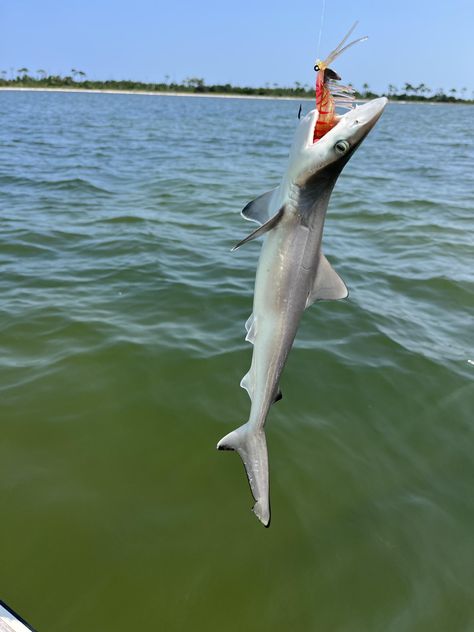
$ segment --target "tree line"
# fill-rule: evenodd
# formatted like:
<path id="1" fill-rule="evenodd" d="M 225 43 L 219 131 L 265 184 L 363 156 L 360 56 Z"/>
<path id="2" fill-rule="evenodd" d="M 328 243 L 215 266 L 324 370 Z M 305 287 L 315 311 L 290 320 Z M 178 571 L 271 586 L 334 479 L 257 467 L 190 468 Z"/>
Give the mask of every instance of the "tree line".
<path id="1" fill-rule="evenodd" d="M 202 77 L 189 77 L 180 82 L 170 81 L 170 77 L 166 75 L 163 82 L 149 83 L 130 80 L 109 80 L 101 81 L 88 79 L 85 71 L 73 68 L 68 75 L 52 75 L 41 69 L 32 71 L 25 67 L 16 70 L 0 71 L 0 87 L 59 88 L 100 89 L 158 92 L 171 92 L 268 96 L 314 97 L 314 87 L 297 81 L 291 86 L 281 86 L 276 83 L 271 84 L 267 83 L 263 87 L 235 86 L 230 83 L 207 85 Z M 389 84 L 386 91 L 379 94 L 371 89 L 368 83 L 364 83 L 361 89 L 355 89 L 355 97 L 359 99 L 369 99 L 381 96 L 386 96 L 393 100 L 413 101 L 456 102 L 474 103 L 474 90 L 469 96 L 467 87 L 459 89 L 453 88 L 446 90 L 442 88 L 432 89 L 425 84 L 413 85 L 407 82 L 400 87 Z"/>

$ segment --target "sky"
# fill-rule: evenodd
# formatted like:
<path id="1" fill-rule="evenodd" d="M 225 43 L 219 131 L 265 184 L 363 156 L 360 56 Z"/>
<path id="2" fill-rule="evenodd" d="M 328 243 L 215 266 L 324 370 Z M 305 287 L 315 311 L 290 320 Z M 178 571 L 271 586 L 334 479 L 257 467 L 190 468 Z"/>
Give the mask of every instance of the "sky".
<path id="1" fill-rule="evenodd" d="M 91 79 L 132 79 L 150 82 L 171 81 L 180 82 L 189 77 L 203 78 L 207 84 L 226 83 L 255 86 L 274 85 L 312 84 L 314 80 L 313 66 L 316 58 L 326 56 L 340 41 L 355 20 L 360 22 L 353 36 L 369 35 L 369 40 L 350 49 L 332 65 L 344 80 L 360 88 L 365 83 L 378 92 L 386 90 L 389 83 L 401 88 L 406 82 L 417 85 L 423 83 L 434 89 L 467 88 L 466 95 L 471 97 L 474 90 L 474 0 L 351 0 L 252 0 L 0 0 L 0 71 L 26 67 L 33 70 L 43 69 L 52 74 L 69 74 L 72 67 L 81 70 Z M 318 44 L 323 3 L 325 7 L 320 50 Z"/>

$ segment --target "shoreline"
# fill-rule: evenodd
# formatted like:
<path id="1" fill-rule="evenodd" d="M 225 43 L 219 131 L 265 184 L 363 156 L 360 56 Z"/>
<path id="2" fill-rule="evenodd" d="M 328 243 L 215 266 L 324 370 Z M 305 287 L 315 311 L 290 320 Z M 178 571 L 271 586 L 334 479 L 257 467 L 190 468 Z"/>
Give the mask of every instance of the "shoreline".
<path id="1" fill-rule="evenodd" d="M 135 95 L 154 96 L 177 97 L 208 98 L 230 99 L 257 100 L 275 100 L 298 101 L 314 101 L 314 97 L 255 95 L 250 95 L 226 93 L 204 93 L 153 91 L 129 90 L 105 89 L 83 88 L 69 88 L 59 87 L 55 88 L 41 87 L 20 87 L 0 86 L 0 91 L 19 92 L 49 92 L 101 94 L 114 94 Z M 410 104 L 447 105 L 474 105 L 474 103 L 467 101 L 450 102 L 406 100 L 391 100 L 388 96 L 389 103 Z M 356 99 L 356 103 L 366 103 L 371 99 Z"/>
<path id="2" fill-rule="evenodd" d="M 19 87 L 1 86 L 0 91 L 44 92 L 86 93 L 101 94 L 118 94 L 156 96 L 179 97 L 214 98 L 252 99 L 271 100 L 299 100 L 311 101 L 314 99 L 310 97 L 275 96 L 259 95 L 252 95 L 213 93 L 164 92 L 158 91 L 124 90 L 107 89 L 71 88 L 49 88 Z"/>

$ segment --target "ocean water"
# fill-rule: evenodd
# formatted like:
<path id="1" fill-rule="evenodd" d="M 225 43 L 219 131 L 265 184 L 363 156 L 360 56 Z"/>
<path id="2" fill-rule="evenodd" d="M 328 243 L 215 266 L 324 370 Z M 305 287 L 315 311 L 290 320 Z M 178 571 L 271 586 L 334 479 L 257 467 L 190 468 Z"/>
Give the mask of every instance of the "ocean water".
<path id="1" fill-rule="evenodd" d="M 474 630 L 474 463 L 473 459 L 474 291 L 473 257 L 474 157 L 471 106 L 392 104 L 341 175 L 331 199 L 323 242 L 325 252 L 350 289 L 349 300 L 318 304 L 306 311 L 282 379 L 283 400 L 272 408 L 267 425 L 272 487 L 272 526 L 264 530 L 250 511 L 252 500 L 238 455 L 214 450 L 218 439 L 248 418 L 249 399 L 238 383 L 250 364 L 252 347 L 244 341 L 244 323 L 250 312 L 259 241 L 231 254 L 229 248 L 252 228 L 238 213 L 251 198 L 276 185 L 284 168 L 299 105 L 295 101 L 179 98 L 160 96 L 2 92 L 0 106 L 0 597 L 42 632 L 120 632 L 128 630 L 379 632 L 466 632 Z"/>

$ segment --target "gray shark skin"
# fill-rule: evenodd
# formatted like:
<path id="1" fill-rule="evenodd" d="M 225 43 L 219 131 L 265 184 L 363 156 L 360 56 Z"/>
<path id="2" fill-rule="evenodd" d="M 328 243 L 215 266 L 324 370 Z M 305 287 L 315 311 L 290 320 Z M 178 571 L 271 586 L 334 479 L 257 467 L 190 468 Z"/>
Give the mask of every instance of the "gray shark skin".
<path id="1" fill-rule="evenodd" d="M 271 405 L 281 397 L 279 382 L 304 310 L 317 300 L 336 300 L 346 298 L 348 294 L 346 286 L 322 253 L 321 245 L 325 218 L 330 197 L 339 174 L 380 117 L 387 103 L 387 99 L 379 98 L 351 110 L 341 117 L 336 126 L 314 144 L 313 133 L 318 114 L 316 110 L 309 112 L 298 124 L 286 171 L 279 186 L 248 204 L 241 213 L 245 218 L 259 223 L 260 227 L 240 242 L 234 249 L 261 235 L 265 236 L 257 270 L 252 314 L 246 324 L 247 334 L 246 339 L 254 345 L 250 371 L 242 378 L 241 386 L 247 390 L 251 400 L 250 416 L 246 423 L 221 439 L 216 447 L 220 450 L 234 450 L 238 452 L 244 464 L 255 504 L 252 510 L 266 527 L 270 524 L 269 471 L 264 425 Z"/>

